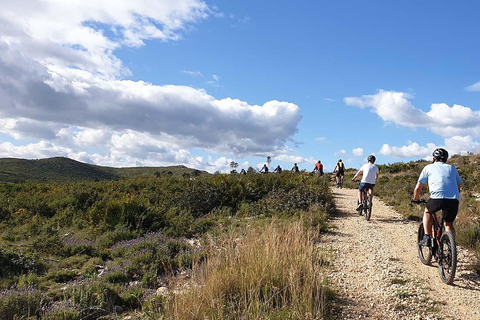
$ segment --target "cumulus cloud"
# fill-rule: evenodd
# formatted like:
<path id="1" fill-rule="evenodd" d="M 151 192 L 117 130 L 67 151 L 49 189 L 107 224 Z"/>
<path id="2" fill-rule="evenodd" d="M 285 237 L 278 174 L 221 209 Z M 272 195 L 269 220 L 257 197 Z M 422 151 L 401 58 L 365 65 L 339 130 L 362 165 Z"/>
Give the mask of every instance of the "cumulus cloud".
<path id="1" fill-rule="evenodd" d="M 348 97 L 343 100 L 348 105 L 363 108 L 371 108 L 382 120 L 404 126 L 414 128 L 423 127 L 443 137 L 460 136 L 465 136 L 480 137 L 480 111 L 473 110 L 467 107 L 455 104 L 451 107 L 444 103 L 440 103 L 432 104 L 428 112 L 415 108 L 408 99 L 412 98 L 408 93 L 389 91 L 380 90 L 376 95 L 366 95 L 359 97 Z"/>
<path id="2" fill-rule="evenodd" d="M 432 156 L 432 152 L 437 148 L 441 147 L 446 149 L 450 155 L 459 154 L 466 154 L 470 152 L 478 153 L 480 149 L 480 143 L 476 141 L 470 136 L 455 136 L 444 139 L 444 145 L 438 145 L 431 143 L 427 143 L 424 147 L 415 142 L 410 142 L 406 145 L 399 147 L 395 146 L 391 146 L 388 144 L 384 144 L 380 150 L 380 154 L 391 157 L 398 158 L 420 158 L 430 160 Z"/>
<path id="3" fill-rule="evenodd" d="M 315 159 L 311 158 L 306 158 L 301 156 L 285 155 L 279 155 L 274 158 L 275 160 L 290 163 L 315 163 L 316 161 Z"/>
<path id="4" fill-rule="evenodd" d="M 425 158 L 429 155 L 431 155 L 433 150 L 437 147 L 433 144 L 427 144 L 427 146 L 421 146 L 415 142 L 409 142 L 408 146 L 395 147 L 397 146 L 391 146 L 388 144 L 384 144 L 380 150 L 380 154 L 391 157 L 396 158 L 409 158 L 414 157 L 421 158 Z"/>
<path id="5" fill-rule="evenodd" d="M 299 107 L 292 103 L 273 100 L 260 105 L 252 105 L 245 101 L 229 98 L 217 99 L 203 90 L 185 86 L 165 85 L 160 86 L 142 81 L 127 80 L 130 72 L 115 54 L 115 50 L 124 46 L 137 47 L 145 45 L 145 40 L 179 41 L 189 26 L 216 14 L 203 0 L 145 0 L 133 2 L 127 0 L 85 1 L 81 2 L 32 0 L 27 7 L 16 1 L 8 0 L 3 2 L 0 17 L 3 32 L 0 36 L 0 131 L 17 139 L 34 138 L 39 142 L 26 146 L 5 145 L 3 150 L 11 150 L 9 156 L 40 157 L 51 154 L 75 157 L 106 165 L 152 165 L 175 164 L 196 165 L 212 169 L 223 162 L 196 157 L 188 150 L 198 148 L 219 154 L 233 154 L 237 156 L 249 156 L 268 153 L 277 154 L 285 152 L 285 145 L 296 132 L 301 117 Z M 201 76 L 200 72 L 182 71 L 193 76 Z M 216 83 L 221 79 L 218 75 L 212 75 Z"/>
<path id="6" fill-rule="evenodd" d="M 355 156 L 360 157 L 364 155 L 364 151 L 363 148 L 355 148 L 352 150 L 352 154 Z"/>

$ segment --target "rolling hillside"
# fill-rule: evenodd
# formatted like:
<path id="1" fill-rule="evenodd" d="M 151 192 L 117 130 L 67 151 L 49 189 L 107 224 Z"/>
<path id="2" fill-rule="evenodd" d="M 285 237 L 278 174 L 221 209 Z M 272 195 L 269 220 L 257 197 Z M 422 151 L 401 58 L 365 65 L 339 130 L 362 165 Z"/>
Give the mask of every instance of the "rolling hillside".
<path id="1" fill-rule="evenodd" d="M 45 159 L 31 160 L 11 158 L 4 158 L 0 159 L 0 182 L 20 183 L 29 182 L 61 182 L 87 180 L 111 180 L 115 179 L 139 176 L 166 175 L 182 175 L 187 174 L 196 176 L 209 173 L 189 168 L 184 166 L 150 167 L 115 168 L 92 165 L 76 161 L 68 158 L 58 157 Z"/>

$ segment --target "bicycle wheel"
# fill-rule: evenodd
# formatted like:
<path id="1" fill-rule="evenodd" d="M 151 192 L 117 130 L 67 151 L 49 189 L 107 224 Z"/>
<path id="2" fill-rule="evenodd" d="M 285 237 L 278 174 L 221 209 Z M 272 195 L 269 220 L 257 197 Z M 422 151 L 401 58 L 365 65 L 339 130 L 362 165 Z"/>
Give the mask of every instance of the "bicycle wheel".
<path id="1" fill-rule="evenodd" d="M 431 263 L 432 257 L 432 250 L 430 247 L 422 246 L 418 243 L 424 238 L 425 233 L 424 230 L 423 221 L 419 226 L 417 236 L 417 240 L 418 252 L 420 260 L 423 264 L 428 265 Z"/>
<path id="2" fill-rule="evenodd" d="M 369 193 L 365 198 L 364 205 L 363 207 L 365 220 L 369 221 L 370 220 L 371 210 L 371 199 Z"/>
<path id="3" fill-rule="evenodd" d="M 440 276 L 443 282 L 447 284 L 452 284 L 455 276 L 457 264 L 457 252 L 455 240 L 452 234 L 448 232 L 442 234 L 440 239 L 439 256 L 439 260 L 438 265 Z"/>

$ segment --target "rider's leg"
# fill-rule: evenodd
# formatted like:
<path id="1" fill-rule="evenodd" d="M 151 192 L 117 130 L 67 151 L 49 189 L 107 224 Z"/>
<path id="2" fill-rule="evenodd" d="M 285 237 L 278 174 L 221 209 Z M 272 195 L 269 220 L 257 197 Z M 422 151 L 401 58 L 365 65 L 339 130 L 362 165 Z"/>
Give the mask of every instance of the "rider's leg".
<path id="1" fill-rule="evenodd" d="M 425 207 L 425 211 L 423 217 L 423 222 L 425 235 L 427 235 L 432 236 L 433 230 L 432 231 L 433 223 L 433 219 L 431 215 L 432 214 L 429 214 L 427 209 Z"/>
<path id="2" fill-rule="evenodd" d="M 455 235 L 456 236 L 454 227 L 453 222 L 446 222 L 445 220 L 444 224 L 446 232 L 447 232 L 451 233 L 454 237 L 455 239 Z"/>

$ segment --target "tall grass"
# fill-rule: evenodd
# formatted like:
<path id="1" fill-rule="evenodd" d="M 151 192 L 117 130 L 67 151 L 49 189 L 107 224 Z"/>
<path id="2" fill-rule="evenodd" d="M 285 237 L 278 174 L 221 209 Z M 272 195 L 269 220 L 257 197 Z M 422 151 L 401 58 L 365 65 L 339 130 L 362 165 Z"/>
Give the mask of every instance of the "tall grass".
<path id="1" fill-rule="evenodd" d="M 174 295 L 166 311 L 167 318 L 182 319 L 312 319 L 325 318 L 328 314 L 328 300 L 333 297 L 333 292 L 326 286 L 325 269 L 326 260 L 313 240 L 316 234 L 304 227 L 302 220 L 286 225 L 279 225 L 274 222 L 263 228 L 258 227 L 251 229 L 241 236 L 231 233 L 220 238 L 210 244 L 210 254 L 205 263 L 193 267 L 192 286 L 188 289 Z"/>

